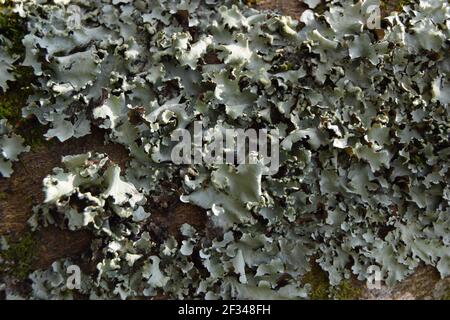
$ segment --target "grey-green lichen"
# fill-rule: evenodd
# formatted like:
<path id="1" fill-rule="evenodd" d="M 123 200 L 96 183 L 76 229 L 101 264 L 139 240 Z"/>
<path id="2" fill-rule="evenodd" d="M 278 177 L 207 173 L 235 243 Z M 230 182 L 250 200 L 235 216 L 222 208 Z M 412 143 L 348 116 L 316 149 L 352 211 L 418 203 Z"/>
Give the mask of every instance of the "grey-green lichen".
<path id="1" fill-rule="evenodd" d="M 9 177 L 13 173 L 13 169 L 12 162 L 17 161 L 18 157 L 21 153 L 29 151 L 30 147 L 24 145 L 25 140 L 20 136 L 14 133 L 11 125 L 9 125 L 6 119 L 0 119 L 0 177 Z"/>
<path id="2" fill-rule="evenodd" d="M 162 294 L 170 298 L 318 298 L 355 299 L 361 292 L 347 279 L 368 280 L 370 266 L 379 266 L 383 281 L 390 285 L 410 275 L 421 262 L 436 267 L 442 277 L 450 275 L 449 105 L 450 101 L 450 7 L 447 1 L 419 0 L 382 19 L 382 32 L 367 27 L 376 1 L 327 1 L 319 12 L 306 9 L 299 21 L 270 12 L 259 12 L 227 0 L 146 1 L 106 0 L 41 3 L 18 0 L 14 10 L 27 21 L 28 33 L 24 36 L 25 58 L 22 65 L 31 67 L 35 75 L 34 92 L 23 111 L 24 116 L 32 115 L 49 128 L 44 137 L 64 141 L 90 134 L 92 125 L 107 130 L 109 139 L 127 146 L 132 159 L 124 173 L 104 155 L 90 153 L 63 158 L 64 168 L 58 168 L 44 180 L 45 202 L 37 207 L 30 223 L 36 228 L 43 224 L 55 224 L 72 230 L 87 229 L 94 234 L 91 260 L 98 261 L 96 272 L 83 275 L 82 293 L 93 298 L 118 298 L 151 297 Z M 263 175 L 261 165 L 176 165 L 171 162 L 172 134 L 179 129 L 191 130 L 198 119 L 210 136 L 221 127 L 280 129 L 280 168 L 276 175 Z M 180 238 L 153 233 L 151 226 L 151 213 L 146 206 L 148 199 L 169 192 L 163 188 L 165 180 L 175 185 L 171 194 L 181 194 L 180 200 L 205 208 L 206 231 L 183 224 Z M 49 270 L 36 270 L 30 277 L 34 286 L 30 297 L 50 299 L 72 297 L 66 287 L 64 269 L 70 262 L 57 260 Z M 323 271 L 329 285 L 316 284 L 309 276 L 311 258 Z M 212 140 L 204 139 L 205 150 Z"/>

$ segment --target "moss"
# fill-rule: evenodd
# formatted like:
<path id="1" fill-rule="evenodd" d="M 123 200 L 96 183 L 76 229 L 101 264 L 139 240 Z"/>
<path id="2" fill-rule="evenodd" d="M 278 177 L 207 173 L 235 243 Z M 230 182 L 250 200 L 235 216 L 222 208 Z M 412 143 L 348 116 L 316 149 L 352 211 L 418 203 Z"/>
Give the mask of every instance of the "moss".
<path id="1" fill-rule="evenodd" d="M 321 269 L 317 264 L 313 264 L 311 270 L 303 276 L 302 281 L 303 284 L 309 284 L 311 288 L 309 294 L 309 298 L 313 300 L 326 300 L 330 299 L 330 289 L 329 280 L 326 272 Z"/>
<path id="2" fill-rule="evenodd" d="M 35 118 L 24 119 L 22 116 L 22 109 L 26 104 L 28 96 L 33 93 L 33 89 L 32 84 L 35 79 L 33 71 L 31 67 L 19 66 L 17 64 L 24 59 L 24 48 L 22 44 L 22 40 L 26 32 L 26 26 L 24 20 L 10 10 L 12 1 L 7 1 L 6 4 L 0 5 L 0 33 L 11 41 L 12 45 L 8 48 L 11 54 L 17 55 L 20 57 L 16 63 L 14 71 L 17 80 L 9 84 L 9 88 L 6 92 L 0 93 L 0 118 L 5 118 L 14 127 L 14 131 L 25 139 L 25 143 L 35 149 L 44 143 L 43 135 L 45 131 L 45 127 L 41 126 Z"/>
<path id="3" fill-rule="evenodd" d="M 354 300 L 359 299 L 362 295 L 363 291 L 361 286 L 349 280 L 345 280 L 341 282 L 338 286 L 334 287 L 330 285 L 328 276 L 326 272 L 320 268 L 320 266 L 314 263 L 312 266 L 310 271 L 304 275 L 301 281 L 304 284 L 309 284 L 311 288 L 309 294 L 309 298 L 313 300 L 327 300 L 331 299 L 340 300 Z"/>
<path id="4" fill-rule="evenodd" d="M 275 73 L 273 74 L 279 73 L 286 72 L 293 69 L 294 68 L 294 64 L 290 62 L 286 61 L 281 64 L 277 64 L 273 65 L 271 69 L 268 71 L 271 73 Z"/>
<path id="5" fill-rule="evenodd" d="M 396 7 L 397 11 L 401 11 L 401 9 L 405 6 L 410 4 L 414 4 L 414 1 L 410 0 L 400 0 L 398 1 L 397 2 L 397 3 Z"/>
<path id="6" fill-rule="evenodd" d="M 331 293 L 334 299 L 339 300 L 356 300 L 360 298 L 362 294 L 362 288 L 359 286 L 355 285 L 349 280 L 345 280 L 340 283 L 340 285 L 336 287 L 331 289 Z"/>
<path id="7" fill-rule="evenodd" d="M 22 117 L 21 112 L 21 106 L 23 103 L 23 99 L 18 94 L 14 94 L 11 90 L 9 90 L 0 96 L 0 118 L 4 118 L 8 120 L 12 125 L 16 125 L 20 121 Z"/>
<path id="8" fill-rule="evenodd" d="M 285 72 L 293 69 L 294 65 L 293 64 L 289 62 L 286 62 L 281 65 L 280 65 L 279 69 L 280 67 L 280 72 Z"/>
<path id="9" fill-rule="evenodd" d="M 25 144 L 30 146 L 33 150 L 44 144 L 45 141 L 43 135 L 45 132 L 46 128 L 40 124 L 38 122 L 34 117 L 28 118 L 22 118 L 22 109 L 26 104 L 27 97 L 32 93 L 32 89 L 29 80 L 24 77 L 19 77 L 17 81 L 12 84 L 7 92 L 0 94 L 0 118 L 4 118 L 14 127 L 14 132 L 22 136 L 25 140 Z"/>
<path id="10" fill-rule="evenodd" d="M 22 38 L 25 33 L 26 29 L 26 25 L 25 20 L 21 18 L 16 14 L 12 12 L 11 8 L 12 0 L 8 0 L 5 4 L 0 4 L 0 34 L 7 38 L 12 42 L 12 46 L 8 50 L 13 54 L 17 54 L 21 55 L 23 52 Z"/>
<path id="11" fill-rule="evenodd" d="M 446 292 L 441 298 L 441 300 L 450 300 L 450 290 Z"/>
<path id="12" fill-rule="evenodd" d="M 262 1 L 260 0 L 243 0 L 243 3 L 248 6 L 254 6 L 260 3 Z"/>
<path id="13" fill-rule="evenodd" d="M 20 280 L 26 279 L 31 270 L 32 264 L 35 260 L 36 244 L 35 237 L 33 233 L 29 232 L 22 236 L 18 242 L 10 244 L 8 249 L 0 253 L 0 257 L 4 260 L 0 266 L 0 271 L 10 275 Z"/>
<path id="14" fill-rule="evenodd" d="M 323 2 L 321 2 L 315 7 L 313 11 L 318 14 L 324 14 L 324 13 L 327 9 L 328 5 L 327 3 L 322 1 Z"/>
<path id="15" fill-rule="evenodd" d="M 383 0 L 381 1 L 380 2 L 380 7 L 383 12 L 388 13 L 395 11 L 399 12 L 402 11 L 402 8 L 407 5 L 409 4 L 413 4 L 415 2 L 412 0 L 399 0 L 395 1 L 389 0 Z"/>

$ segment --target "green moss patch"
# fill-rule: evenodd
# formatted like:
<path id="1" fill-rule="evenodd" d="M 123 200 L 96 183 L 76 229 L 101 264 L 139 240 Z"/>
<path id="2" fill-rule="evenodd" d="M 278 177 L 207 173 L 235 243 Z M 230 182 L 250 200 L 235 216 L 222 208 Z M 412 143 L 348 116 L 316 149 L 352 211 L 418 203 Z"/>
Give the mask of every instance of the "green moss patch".
<path id="1" fill-rule="evenodd" d="M 0 92 L 0 118 L 7 119 L 9 123 L 13 125 L 14 131 L 25 139 L 25 143 L 33 148 L 40 146 L 44 142 L 43 133 L 47 130 L 34 118 L 28 118 L 26 119 L 22 117 L 22 109 L 26 104 L 28 96 L 33 93 L 33 89 L 32 84 L 35 78 L 32 68 L 24 66 L 16 65 L 14 71 L 17 80 L 9 84 L 9 89 L 5 92 Z M 24 48 L 21 41 L 26 33 L 26 22 L 16 14 L 12 12 L 11 7 L 12 1 L 8 1 L 0 6 L 0 34 L 10 40 L 12 45 L 8 48 L 11 54 L 21 57 L 15 62 L 18 64 L 24 59 Z"/>
<path id="2" fill-rule="evenodd" d="M 339 285 L 334 287 L 330 285 L 327 273 L 320 268 L 317 264 L 313 264 L 311 270 L 302 277 L 302 284 L 309 284 L 310 286 L 309 298 L 313 300 L 328 300 L 332 299 L 337 300 L 356 300 L 360 298 L 362 294 L 362 287 L 356 284 L 349 280 L 342 281 Z"/>
<path id="3" fill-rule="evenodd" d="M 26 278 L 30 272 L 32 264 L 35 258 L 36 244 L 35 237 L 33 233 L 28 232 L 20 238 L 19 242 L 11 243 L 8 249 L 4 251 L 0 252 L 0 256 L 3 261 L 0 265 L 0 271 L 10 275 L 20 280 L 22 280 Z"/>
<path id="4" fill-rule="evenodd" d="M 346 281 L 342 281 L 340 285 L 331 289 L 333 298 L 337 300 L 356 300 L 360 298 L 362 294 L 362 289 L 361 287 L 354 284 L 349 280 L 344 280 Z"/>
<path id="5" fill-rule="evenodd" d="M 305 284 L 309 284 L 311 288 L 309 295 L 310 299 L 315 300 L 326 300 L 330 299 L 330 289 L 329 280 L 326 272 L 321 269 L 318 265 L 314 264 L 309 272 L 305 274 L 302 278 L 302 282 Z"/>

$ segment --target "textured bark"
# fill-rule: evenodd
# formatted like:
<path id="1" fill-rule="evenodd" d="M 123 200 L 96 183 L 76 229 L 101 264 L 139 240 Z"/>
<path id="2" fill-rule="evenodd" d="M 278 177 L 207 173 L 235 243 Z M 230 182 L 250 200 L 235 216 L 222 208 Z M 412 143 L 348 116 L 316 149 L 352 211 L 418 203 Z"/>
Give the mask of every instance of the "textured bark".
<path id="1" fill-rule="evenodd" d="M 391 287 L 383 286 L 379 289 L 365 290 L 362 296 L 362 299 L 391 300 L 420 300 L 424 299 L 428 300 L 433 299 L 450 299 L 450 278 L 441 279 L 436 269 L 429 266 L 421 266 L 409 277 L 403 281 Z"/>
<path id="2" fill-rule="evenodd" d="M 33 206 L 41 203 L 44 199 L 42 188 L 42 180 L 52 172 L 53 167 L 61 167 L 61 160 L 63 156 L 84 153 L 90 151 L 108 154 L 111 160 L 124 168 L 129 155 L 122 146 L 112 143 L 104 144 L 104 131 L 95 130 L 92 134 L 79 139 L 71 139 L 63 143 L 54 141 L 45 144 L 34 151 L 22 155 L 19 162 L 14 163 L 14 173 L 10 179 L 0 178 L 0 193 L 2 197 L 0 201 L 0 235 L 6 236 L 11 239 L 18 239 L 25 231 L 27 227 L 27 221 L 31 215 Z M 54 260 L 65 257 L 77 256 L 89 248 L 89 235 L 85 232 L 69 232 L 54 228 L 45 228 L 37 233 L 36 241 L 38 241 L 37 250 L 36 268 L 47 268 Z"/>
<path id="3" fill-rule="evenodd" d="M 298 0 L 259 0 L 255 6 L 257 9 L 264 10 L 274 10 L 279 12 L 285 15 L 288 15 L 296 19 L 300 17 L 303 11 L 309 7 Z"/>

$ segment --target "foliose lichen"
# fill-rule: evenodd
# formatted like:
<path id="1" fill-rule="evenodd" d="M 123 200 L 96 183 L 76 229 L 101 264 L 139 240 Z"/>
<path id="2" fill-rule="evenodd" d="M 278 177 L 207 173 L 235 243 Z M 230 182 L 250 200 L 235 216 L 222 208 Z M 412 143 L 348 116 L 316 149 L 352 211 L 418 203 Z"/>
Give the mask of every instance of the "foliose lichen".
<path id="1" fill-rule="evenodd" d="M 37 80 L 22 115 L 36 117 L 42 125 L 50 126 L 44 137 L 64 141 L 89 134 L 93 126 L 107 130 L 109 139 L 124 145 L 132 158 L 124 173 L 104 155 L 91 153 L 63 158 L 64 168 L 57 169 L 44 180 L 45 202 L 35 208 L 32 227 L 50 223 L 74 230 L 87 229 L 94 234 L 91 260 L 98 261 L 96 273 L 84 274 L 82 292 L 93 298 L 115 298 L 152 297 L 159 294 L 179 298 L 307 298 L 312 286 L 300 281 L 311 269 L 310 258 L 326 273 L 331 289 L 318 287 L 317 298 L 329 289 L 329 295 L 345 299 L 359 296 L 346 279 L 367 280 L 370 266 L 378 266 L 383 280 L 390 285 L 406 278 L 420 263 L 435 266 L 443 278 L 450 274 L 449 156 L 450 50 L 450 7 L 447 1 L 415 0 L 397 13 L 384 17 L 381 26 L 368 27 L 377 1 L 327 1 L 319 12 L 306 9 L 299 21 L 272 12 L 255 10 L 231 1 L 199 0 L 194 1 L 58 0 L 46 4 L 18 0 L 13 9 L 27 21 L 27 33 L 23 39 L 26 55 L 21 65 L 31 67 Z M 260 164 L 205 164 L 177 165 L 171 162 L 172 134 L 179 129 L 193 130 L 195 120 L 202 121 L 207 138 L 222 128 L 278 128 L 280 132 L 280 166 L 277 175 L 264 175 Z M 176 184 L 181 200 L 205 208 L 206 231 L 183 224 L 180 238 L 155 236 L 147 227 L 151 214 L 145 204 L 148 198 L 169 192 L 162 187 L 167 180 Z M 31 276 L 35 288 L 30 296 L 45 298 L 67 298 L 63 270 L 70 262 L 58 261 L 48 270 L 36 270 Z M 214 142 L 205 138 L 203 153 Z M 10 70 L 7 65 L 1 77 L 8 77 Z"/>

